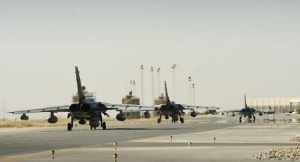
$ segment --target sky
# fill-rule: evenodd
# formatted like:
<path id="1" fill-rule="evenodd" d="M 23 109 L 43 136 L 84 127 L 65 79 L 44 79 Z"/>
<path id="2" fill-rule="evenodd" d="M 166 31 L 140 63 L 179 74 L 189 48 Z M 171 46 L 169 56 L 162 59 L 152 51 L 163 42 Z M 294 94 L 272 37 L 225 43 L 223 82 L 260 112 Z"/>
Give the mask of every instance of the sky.
<path id="1" fill-rule="evenodd" d="M 135 80 L 136 84 L 134 93 L 137 97 L 141 97 L 141 79 L 143 77 L 144 105 L 152 105 L 153 101 L 152 92 L 152 73 L 154 78 L 154 93 L 156 98 L 163 91 L 163 83 L 167 82 L 170 98 L 178 103 L 193 104 L 190 84 L 195 82 L 195 105 L 216 106 L 224 110 L 244 108 L 243 94 L 251 98 L 300 97 L 299 89 L 300 77 L 299 73 L 300 65 L 299 43 L 300 39 L 300 1 L 292 0 L 287 1 L 277 0 L 217 0 L 190 0 L 186 1 L 172 0 L 147 0 L 143 1 L 133 0 L 74 1 L 66 0 L 41 1 L 35 0 L 24 1 L 6 0 L 0 2 L 0 96 L 1 102 L 0 109 L 5 109 L 5 118 L 13 118 L 17 117 L 6 113 L 10 111 L 70 104 L 72 95 L 76 93 L 75 65 L 79 68 L 82 84 L 86 86 L 87 90 L 96 94 L 97 100 L 112 103 L 121 103 L 121 99 L 131 90 L 130 80 Z M 156 71 L 158 67 L 162 68 L 159 73 L 160 81 Z M 150 72 L 150 66 L 154 67 L 155 72 Z M 172 68 L 173 63 L 177 65 L 174 72 Z M 141 64 L 145 67 L 141 75 Z M 158 81 L 160 86 L 160 92 L 158 92 Z M 193 81 L 187 80 L 190 75 Z M 1 119 L 4 111 L 0 111 Z"/>

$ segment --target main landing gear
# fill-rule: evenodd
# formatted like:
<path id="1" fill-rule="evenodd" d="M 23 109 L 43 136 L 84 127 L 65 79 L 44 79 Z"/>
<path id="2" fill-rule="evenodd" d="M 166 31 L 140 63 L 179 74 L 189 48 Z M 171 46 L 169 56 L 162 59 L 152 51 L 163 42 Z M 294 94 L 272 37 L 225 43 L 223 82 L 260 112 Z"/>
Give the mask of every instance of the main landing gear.
<path id="1" fill-rule="evenodd" d="M 157 119 L 157 123 L 161 123 L 161 116 L 163 115 L 159 114 L 159 118 Z"/>
<path id="2" fill-rule="evenodd" d="M 184 121 L 183 116 L 182 118 L 180 113 L 179 115 L 181 124 L 182 123 L 184 123 Z"/>
<path id="3" fill-rule="evenodd" d="M 100 125 L 104 131 L 105 129 L 106 131 L 106 122 L 103 122 L 102 117 L 101 111 L 99 115 L 100 119 Z"/>
<path id="4" fill-rule="evenodd" d="M 180 121 L 182 123 L 184 123 L 184 120 L 181 116 Z"/>
<path id="5" fill-rule="evenodd" d="M 251 122 L 255 123 L 256 118 L 253 114 L 253 121 Z M 242 116 L 239 117 L 239 122 L 242 123 Z M 248 121 L 249 123 L 251 119 L 251 115 L 250 118 L 248 115 Z"/>
<path id="6" fill-rule="evenodd" d="M 73 127 L 73 124 L 74 118 L 69 112 L 68 117 L 69 119 L 71 116 L 71 123 L 68 123 L 67 128 L 68 131 L 71 131 Z"/>

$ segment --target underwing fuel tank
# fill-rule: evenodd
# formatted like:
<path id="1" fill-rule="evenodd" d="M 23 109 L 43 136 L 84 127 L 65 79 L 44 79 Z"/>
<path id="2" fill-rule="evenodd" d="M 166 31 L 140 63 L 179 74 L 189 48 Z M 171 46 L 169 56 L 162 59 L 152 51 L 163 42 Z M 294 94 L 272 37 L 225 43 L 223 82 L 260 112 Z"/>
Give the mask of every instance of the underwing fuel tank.
<path id="1" fill-rule="evenodd" d="M 52 124 L 57 122 L 58 120 L 59 119 L 55 116 L 49 116 L 47 120 L 49 122 L 47 123 L 52 123 Z"/>
<path id="2" fill-rule="evenodd" d="M 120 111 L 120 113 L 116 115 L 116 119 L 119 121 L 125 121 L 126 120 L 126 116 L 122 113 Z"/>

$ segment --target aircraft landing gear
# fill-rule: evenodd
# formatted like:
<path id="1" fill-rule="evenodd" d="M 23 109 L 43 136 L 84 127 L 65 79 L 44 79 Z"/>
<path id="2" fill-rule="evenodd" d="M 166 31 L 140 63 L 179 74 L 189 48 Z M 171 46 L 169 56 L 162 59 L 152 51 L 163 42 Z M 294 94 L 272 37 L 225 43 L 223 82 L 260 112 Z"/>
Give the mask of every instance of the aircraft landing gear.
<path id="1" fill-rule="evenodd" d="M 100 124 L 103 130 L 106 130 L 106 122 L 103 122 L 102 118 L 102 114 L 100 113 L 99 117 L 100 115 Z"/>
<path id="2" fill-rule="evenodd" d="M 102 125 L 103 130 L 106 130 L 106 122 L 103 122 Z"/>
<path id="3" fill-rule="evenodd" d="M 161 113 L 157 121 L 157 123 L 161 123 L 161 115 L 162 117 Z"/>
<path id="4" fill-rule="evenodd" d="M 184 123 L 184 121 L 183 117 L 181 117 L 180 113 L 179 115 L 181 124 L 182 123 Z"/>
<path id="5" fill-rule="evenodd" d="M 181 123 L 184 123 L 184 119 L 182 118 L 180 118 Z"/>
<path id="6" fill-rule="evenodd" d="M 71 123 L 68 123 L 67 128 L 68 131 L 71 131 L 73 127 L 73 121 L 74 119 L 72 115 L 71 117 Z"/>
<path id="7" fill-rule="evenodd" d="M 68 123 L 67 127 L 68 131 L 71 131 L 73 126 L 71 123 Z"/>
<path id="8" fill-rule="evenodd" d="M 242 120 L 242 117 L 239 117 L 239 121 L 241 124 Z"/>
<path id="9" fill-rule="evenodd" d="M 255 119 L 256 119 L 254 115 L 253 117 L 253 121 L 255 124 Z"/>

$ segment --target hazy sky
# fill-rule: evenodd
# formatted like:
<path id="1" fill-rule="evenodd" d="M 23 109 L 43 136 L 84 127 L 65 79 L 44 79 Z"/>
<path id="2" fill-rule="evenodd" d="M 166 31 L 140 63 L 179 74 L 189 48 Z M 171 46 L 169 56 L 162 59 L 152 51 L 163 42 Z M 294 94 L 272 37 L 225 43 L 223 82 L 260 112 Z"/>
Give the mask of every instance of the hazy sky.
<path id="1" fill-rule="evenodd" d="M 171 66 L 176 62 L 176 102 L 189 104 L 189 87 L 188 76 L 192 76 L 192 81 L 195 85 L 195 104 L 200 105 L 217 106 L 223 109 L 235 109 L 243 107 L 243 95 L 245 94 L 251 98 L 262 97 L 300 97 L 300 77 L 299 73 L 300 65 L 300 51 L 299 47 L 300 37 L 300 1 L 265 0 L 233 1 L 218 0 L 194 1 L 163 1 L 159 0 L 141 1 L 109 1 L 18 1 L 9 0 L 0 2 L 0 100 L 5 99 L 5 111 L 45 107 L 71 103 L 72 94 L 76 93 L 75 66 L 79 67 L 83 85 L 90 91 L 96 93 L 98 100 L 113 103 L 121 103 L 121 98 L 125 96 L 130 89 L 129 79 L 136 80 L 136 95 L 141 96 L 141 74 L 140 65 L 144 64 L 144 105 L 152 105 L 151 73 L 148 66 L 160 67 L 160 88 L 162 93 L 164 79 L 168 84 L 170 96 L 173 100 L 173 72 Z M 155 96 L 157 96 L 157 73 L 154 71 L 155 89 Z"/>

